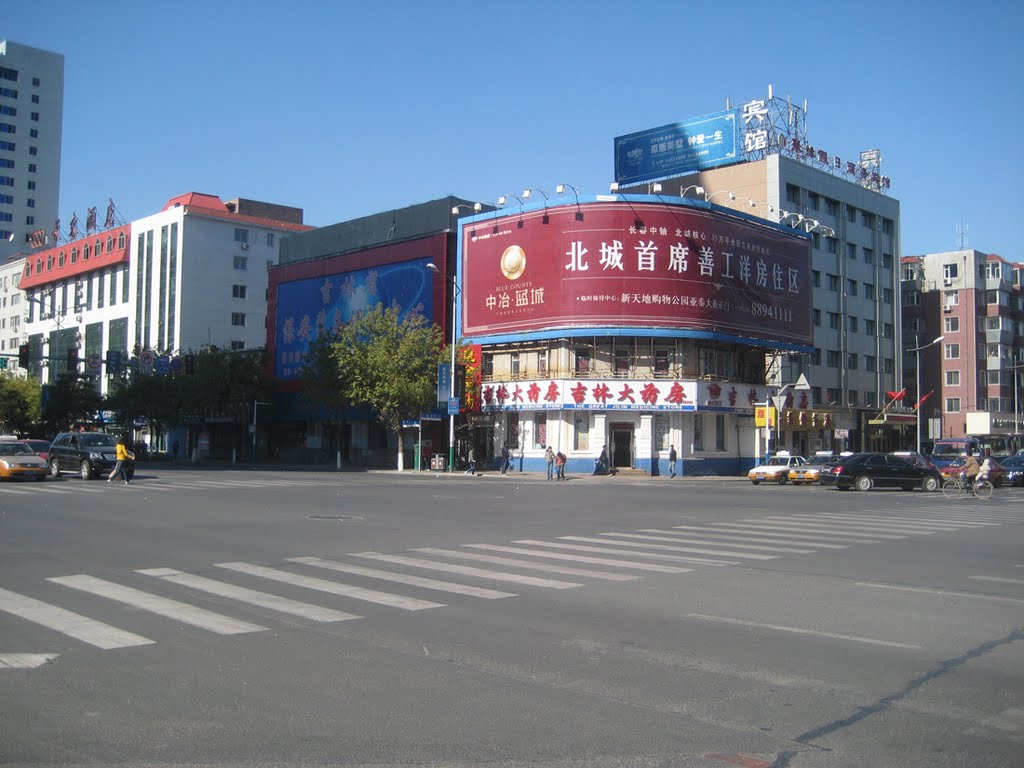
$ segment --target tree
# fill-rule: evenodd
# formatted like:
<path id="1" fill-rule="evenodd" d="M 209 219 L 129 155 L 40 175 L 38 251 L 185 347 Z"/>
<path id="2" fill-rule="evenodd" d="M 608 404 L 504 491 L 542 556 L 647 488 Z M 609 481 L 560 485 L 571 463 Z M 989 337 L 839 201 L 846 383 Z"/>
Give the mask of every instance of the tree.
<path id="1" fill-rule="evenodd" d="M 69 430 L 76 423 L 93 423 L 102 407 L 103 401 L 90 376 L 71 373 L 58 376 L 56 383 L 50 385 L 49 396 L 46 404 L 42 409 L 42 417 L 49 435 Z"/>
<path id="2" fill-rule="evenodd" d="M 335 379 L 340 397 L 354 405 L 365 405 L 374 410 L 383 426 L 396 435 L 398 447 L 398 467 L 403 467 L 401 432 L 401 420 L 415 417 L 436 401 L 437 365 L 441 358 L 442 331 L 417 312 L 410 312 L 402 318 L 397 307 L 384 308 L 379 305 L 373 309 L 357 316 L 334 333 L 331 349 L 336 367 Z M 328 365 L 320 373 L 328 383 L 332 374 Z"/>
<path id="3" fill-rule="evenodd" d="M 35 428 L 41 417 L 40 405 L 41 401 L 41 387 L 38 381 L 18 378 L 5 374 L 0 377 L 0 431 L 10 432 L 21 436 L 32 436 Z"/>

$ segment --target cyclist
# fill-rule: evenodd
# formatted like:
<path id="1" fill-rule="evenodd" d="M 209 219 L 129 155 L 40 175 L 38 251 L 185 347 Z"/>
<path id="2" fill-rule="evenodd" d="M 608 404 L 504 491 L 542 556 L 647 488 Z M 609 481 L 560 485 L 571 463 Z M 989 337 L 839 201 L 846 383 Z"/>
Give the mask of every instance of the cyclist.
<path id="1" fill-rule="evenodd" d="M 966 484 L 969 488 L 973 486 L 981 469 L 980 465 L 973 454 L 965 454 L 965 458 L 961 468 L 961 476 L 966 478 Z"/>

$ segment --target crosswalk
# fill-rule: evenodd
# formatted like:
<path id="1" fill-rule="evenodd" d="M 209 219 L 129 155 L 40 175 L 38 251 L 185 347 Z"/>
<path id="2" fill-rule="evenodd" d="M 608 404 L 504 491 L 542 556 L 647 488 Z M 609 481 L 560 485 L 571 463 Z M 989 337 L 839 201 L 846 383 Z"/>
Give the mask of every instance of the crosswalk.
<path id="1" fill-rule="evenodd" d="M 285 618 L 314 625 L 361 620 L 367 608 L 415 612 L 442 609 L 453 600 L 505 600 L 533 590 L 578 590 L 598 582 L 631 583 L 643 578 L 681 576 L 699 569 L 752 564 L 819 553 L 836 554 L 849 548 L 924 536 L 945 535 L 1022 522 L 1024 516 L 1007 507 L 980 508 L 976 505 L 928 511 L 903 508 L 868 512 L 812 512 L 748 517 L 729 522 L 689 523 L 660 528 L 565 534 L 544 539 L 524 538 L 501 543 L 469 542 L 450 547 L 415 547 L 400 552 L 348 551 L 331 557 L 295 555 L 271 565 L 234 561 L 210 563 L 202 576 L 161 564 L 103 578 L 87 573 L 49 576 L 42 581 L 62 589 L 55 600 L 0 587 L 0 616 L 36 627 L 41 647 L 30 652 L 0 647 L 0 670 L 33 669 L 57 659 L 48 631 L 98 649 L 111 650 L 156 644 L 159 639 L 139 633 L 136 616 L 143 614 L 164 619 L 169 633 L 182 627 L 220 637 L 259 633 Z M 97 603 L 131 608 L 116 614 L 119 627 L 79 612 L 78 601 L 95 611 Z M 976 579 L 1009 584 L 1024 583 L 1024 579 L 980 576 Z M 227 614 L 235 603 L 260 624 Z M 288 597 L 274 591 L 275 587 L 289 591 Z M 173 589 L 174 598 L 161 593 Z"/>
<path id="2" fill-rule="evenodd" d="M 152 493 L 172 493 L 192 491 L 259 489 L 278 489 L 320 487 L 332 483 L 333 475 L 296 478 L 276 476 L 256 475 L 251 478 L 205 478 L 182 474 L 178 476 L 172 474 L 155 478 L 137 477 L 128 487 L 118 482 L 114 488 L 108 483 L 97 481 L 83 481 L 67 477 L 38 483 L 9 483 L 4 486 L 4 494 L 41 497 L 81 496 L 91 494 L 106 494 L 114 491 L 132 493 L 140 489 Z"/>

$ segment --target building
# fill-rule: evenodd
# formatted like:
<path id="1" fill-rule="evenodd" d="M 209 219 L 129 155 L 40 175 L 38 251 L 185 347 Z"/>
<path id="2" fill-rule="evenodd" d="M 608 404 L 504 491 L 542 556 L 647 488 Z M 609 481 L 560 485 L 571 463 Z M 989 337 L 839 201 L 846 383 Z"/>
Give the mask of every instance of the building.
<path id="1" fill-rule="evenodd" d="M 769 93 L 768 99 L 759 99 L 710 115 L 616 139 L 616 172 L 620 190 L 649 193 L 655 189 L 666 199 L 682 196 L 695 197 L 809 232 L 812 246 L 812 339 L 808 353 L 780 350 L 770 355 L 766 367 L 767 381 L 781 388 L 805 375 L 814 407 L 830 412 L 830 429 L 799 425 L 786 433 L 783 447 L 804 456 L 819 450 L 893 450 L 900 447 L 904 425 L 895 415 L 882 413 L 903 374 L 900 333 L 900 204 L 888 194 L 889 180 L 880 173 L 881 156 L 877 150 L 862 152 L 856 161 L 847 160 L 807 142 L 805 109 Z"/>
<path id="2" fill-rule="evenodd" d="M 263 346 L 266 339 L 267 268 L 277 262 L 282 237 L 312 228 L 302 224 L 302 209 L 241 199 L 224 202 L 215 195 L 191 193 L 173 198 L 156 214 L 29 254 L 25 259 L 20 284 L 26 303 L 23 336 L 29 341 L 32 373 L 48 383 L 69 369 L 95 374 L 97 389 L 106 394 L 112 376 L 119 376 L 130 357 L 137 357 L 144 371 L 166 371 L 180 364 L 180 354 L 209 347 L 237 350 Z"/>
<path id="3" fill-rule="evenodd" d="M 0 39 L 0 263 L 13 254 L 26 251 L 34 243 L 42 245 L 58 217 L 61 162 L 64 67 L 64 56 Z"/>
<path id="4" fill-rule="evenodd" d="M 996 255 L 966 248 L 958 250 L 902 258 L 903 333 L 907 349 L 921 347 L 920 352 L 908 352 L 904 379 L 908 397 L 916 404 L 920 392 L 924 438 L 929 442 L 942 438 L 1021 431 L 1020 371 L 1024 363 L 1024 264 L 1012 263 Z"/>
<path id="5" fill-rule="evenodd" d="M 27 371 L 19 367 L 18 353 L 22 338 L 24 306 L 23 301 L 23 294 L 19 287 L 24 265 L 24 257 L 12 257 L 0 264 L 0 355 L 6 363 L 5 371 L 9 374 L 23 378 L 27 375 Z"/>

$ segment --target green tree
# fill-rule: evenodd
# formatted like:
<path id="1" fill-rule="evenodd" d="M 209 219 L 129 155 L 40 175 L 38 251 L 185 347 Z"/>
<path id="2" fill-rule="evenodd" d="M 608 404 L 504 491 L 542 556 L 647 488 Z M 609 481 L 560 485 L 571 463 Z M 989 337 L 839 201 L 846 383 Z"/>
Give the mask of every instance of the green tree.
<path id="1" fill-rule="evenodd" d="M 0 431 L 13 433 L 23 437 L 35 436 L 34 431 L 41 419 L 41 387 L 38 381 L 18 378 L 5 373 L 0 378 Z"/>
<path id="2" fill-rule="evenodd" d="M 83 374 L 62 374 L 57 379 L 56 383 L 49 385 L 49 394 L 47 402 L 42 409 L 42 418 L 48 434 L 55 434 L 68 430 L 76 423 L 91 424 L 95 422 L 103 404 L 103 400 L 97 391 L 91 377 Z"/>
<path id="3" fill-rule="evenodd" d="M 397 307 L 384 308 L 379 306 L 354 318 L 335 332 L 331 346 L 336 369 L 334 377 L 340 398 L 355 405 L 365 405 L 374 410 L 383 426 L 396 435 L 398 447 L 398 467 L 402 468 L 401 420 L 416 416 L 435 402 L 437 366 L 440 359 L 442 344 L 442 331 L 419 313 L 411 312 L 401 318 Z M 325 383 L 329 383 L 332 374 L 328 366 L 321 373 Z M 324 356 L 324 349 L 316 353 Z"/>

